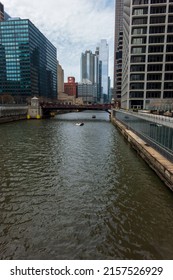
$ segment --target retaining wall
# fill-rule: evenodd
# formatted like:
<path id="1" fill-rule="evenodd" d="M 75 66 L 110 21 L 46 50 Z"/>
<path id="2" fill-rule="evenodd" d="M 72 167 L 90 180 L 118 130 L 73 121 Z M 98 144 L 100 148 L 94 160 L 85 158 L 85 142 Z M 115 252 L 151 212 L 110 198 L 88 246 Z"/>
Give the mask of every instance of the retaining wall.
<path id="1" fill-rule="evenodd" d="M 122 123 L 118 121 L 113 117 L 111 117 L 111 121 L 119 130 L 125 138 L 137 152 L 147 163 L 156 173 L 165 184 L 168 187 L 173 191 L 173 163 L 164 157 L 154 149 L 151 147 L 144 141 L 134 133 L 130 130 L 125 127 Z"/>

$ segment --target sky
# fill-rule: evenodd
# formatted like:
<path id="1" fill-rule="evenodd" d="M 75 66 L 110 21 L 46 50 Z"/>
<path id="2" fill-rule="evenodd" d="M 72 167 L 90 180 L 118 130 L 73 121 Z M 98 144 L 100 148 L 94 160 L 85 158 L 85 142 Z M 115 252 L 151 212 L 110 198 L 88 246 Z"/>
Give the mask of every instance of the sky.
<path id="1" fill-rule="evenodd" d="M 77 82 L 80 82 L 80 65 L 81 53 L 90 50 L 94 53 L 101 39 L 106 39 L 109 46 L 109 75 L 111 79 L 111 84 L 113 84 L 113 59 L 114 37 L 114 22 L 115 18 L 114 14 L 115 10 L 114 5 L 114 0 L 37 0 L 1 0 L 4 6 L 5 11 L 12 17 L 19 17 L 23 19 L 30 19 L 35 26 L 42 32 L 57 49 L 57 59 L 64 70 L 64 78 L 66 82 L 68 76 L 74 76 Z"/>

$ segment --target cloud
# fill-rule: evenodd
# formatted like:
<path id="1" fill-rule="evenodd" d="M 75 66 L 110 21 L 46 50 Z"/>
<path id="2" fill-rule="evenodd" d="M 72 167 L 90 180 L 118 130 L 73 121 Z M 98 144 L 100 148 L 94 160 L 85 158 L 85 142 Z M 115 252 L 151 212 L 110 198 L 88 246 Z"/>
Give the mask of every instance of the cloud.
<path id="1" fill-rule="evenodd" d="M 77 81 L 80 81 L 80 61 L 81 53 L 88 49 L 95 51 L 96 47 L 101 39 L 107 39 L 109 45 L 110 61 L 110 75 L 112 80 L 113 66 L 114 20 L 114 0 L 44 0 L 40 1 L 32 0 L 4 0 L 3 3 L 6 11 L 10 16 L 14 17 L 29 18 L 35 25 L 53 44 L 57 49 L 57 58 L 65 71 L 65 79 L 71 75 L 75 76 Z"/>

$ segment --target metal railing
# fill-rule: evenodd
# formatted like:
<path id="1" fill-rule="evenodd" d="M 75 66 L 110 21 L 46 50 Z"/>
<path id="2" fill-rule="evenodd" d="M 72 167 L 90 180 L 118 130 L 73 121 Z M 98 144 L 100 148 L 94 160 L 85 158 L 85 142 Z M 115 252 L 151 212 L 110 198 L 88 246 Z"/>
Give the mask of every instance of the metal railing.
<path id="1" fill-rule="evenodd" d="M 168 119 L 165 120 L 148 117 L 147 114 L 141 115 L 137 113 L 132 113 L 121 110 L 118 111 L 114 110 L 113 114 L 116 119 L 122 123 L 129 129 L 131 130 L 141 138 L 149 145 L 159 152 L 161 154 L 166 158 L 172 162 L 173 162 L 173 127 L 165 124 L 166 122 L 170 123 Z M 172 126 L 172 121 L 171 124 Z"/>

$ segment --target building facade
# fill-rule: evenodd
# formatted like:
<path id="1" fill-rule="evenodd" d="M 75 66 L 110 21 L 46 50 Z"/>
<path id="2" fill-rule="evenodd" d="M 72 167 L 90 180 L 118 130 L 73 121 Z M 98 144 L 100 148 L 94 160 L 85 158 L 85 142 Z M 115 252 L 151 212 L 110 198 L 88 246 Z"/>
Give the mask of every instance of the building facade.
<path id="1" fill-rule="evenodd" d="M 64 91 L 67 95 L 68 93 L 68 96 L 73 96 L 77 97 L 77 89 L 78 83 L 75 82 L 75 78 L 73 77 L 68 77 L 68 82 L 66 83 L 64 83 Z"/>
<path id="2" fill-rule="evenodd" d="M 78 97 L 81 98 L 82 98 L 84 104 L 90 104 L 97 103 L 97 94 L 98 90 L 97 88 L 97 84 L 89 83 L 78 83 Z"/>
<path id="3" fill-rule="evenodd" d="M 78 86 L 78 96 L 82 98 L 83 98 L 84 103 L 96 103 L 100 101 L 99 80 L 99 59 L 98 54 L 97 52 L 93 53 L 89 50 L 88 50 L 84 53 L 82 53 L 81 58 L 81 82 Z"/>
<path id="4" fill-rule="evenodd" d="M 103 39 L 102 39 L 97 49 L 98 56 L 100 64 L 100 70 L 101 80 L 100 78 L 101 86 L 101 102 L 104 103 L 108 102 L 109 96 L 109 80 L 108 76 L 109 62 L 109 48 L 107 42 L 107 40 Z"/>
<path id="5" fill-rule="evenodd" d="M 6 21 L 0 22 L 0 95 L 7 94 L 13 96 L 16 102 L 24 102 L 29 97 L 34 96 L 53 99 L 57 97 L 57 59 L 56 48 L 51 43 L 35 26 L 29 19 L 13 19 L 11 18 Z"/>
<path id="6" fill-rule="evenodd" d="M 114 47 L 114 70 L 113 85 L 114 91 L 113 96 L 115 100 L 119 100 L 121 99 L 121 95 L 122 75 L 122 58 L 123 38 L 123 9 L 124 5 L 123 4 L 123 0 L 116 0 L 115 11 L 115 28 Z"/>
<path id="7" fill-rule="evenodd" d="M 60 65 L 58 61 L 57 70 L 57 97 L 64 93 L 64 70 L 63 70 L 61 65 Z"/>
<path id="8" fill-rule="evenodd" d="M 173 0 L 124 0 L 124 13 L 123 17 L 124 21 L 123 28 L 123 58 L 122 81 L 121 104 L 122 107 L 127 109 L 134 108 L 146 108 L 172 104 L 173 100 Z"/>
<path id="9" fill-rule="evenodd" d="M 95 84 L 93 83 L 98 83 L 98 58 L 96 54 L 94 54 L 89 50 L 88 50 L 84 52 L 86 53 L 82 53 L 81 58 L 81 83 L 90 83 Z"/>

